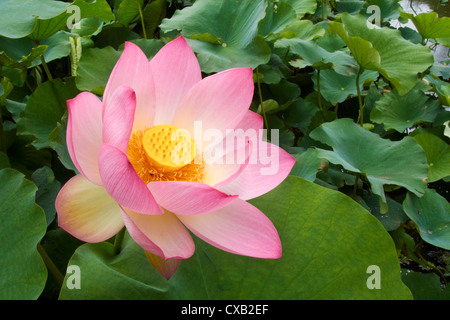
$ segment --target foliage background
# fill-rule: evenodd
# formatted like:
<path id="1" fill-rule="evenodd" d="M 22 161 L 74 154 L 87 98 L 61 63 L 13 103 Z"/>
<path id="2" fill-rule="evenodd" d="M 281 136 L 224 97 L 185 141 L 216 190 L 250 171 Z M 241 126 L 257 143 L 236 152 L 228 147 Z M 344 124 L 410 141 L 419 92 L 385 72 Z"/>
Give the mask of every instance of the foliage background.
<path id="1" fill-rule="evenodd" d="M 198 0 L 189 2 L 177 0 L 77 0 L 73 3 L 49 0 L 0 0 L 0 249 L 0 299 L 419 299 L 449 299 L 450 292 L 446 285 L 450 278 L 450 215 L 448 188 L 450 169 L 449 125 L 450 73 L 447 54 L 450 43 L 450 19 L 432 12 L 422 12 L 394 0 L 346 1 L 322 0 Z M 196 254 L 182 264 L 173 278 L 166 282 L 149 264 L 142 249 L 126 234 L 120 254 L 114 250 L 113 239 L 99 244 L 84 244 L 58 228 L 54 200 L 61 186 L 77 172 L 68 155 L 65 140 L 67 117 L 66 101 L 82 91 L 90 91 L 101 96 L 110 73 L 121 53 L 125 41 L 133 41 L 151 58 L 164 44 L 182 34 L 196 53 L 205 76 L 232 67 L 251 67 L 254 71 L 255 95 L 251 108 L 264 116 L 266 128 L 280 130 L 280 145 L 297 159 L 289 178 L 272 192 L 251 201 L 271 219 L 279 232 L 283 247 L 283 258 L 271 261 L 235 256 L 218 250 L 196 239 Z M 68 289 L 66 268 L 77 264 L 81 271 L 81 289 Z M 381 271 L 381 289 L 369 289 L 367 267 L 378 265 Z M 66 24 L 73 18 L 69 5 L 78 6 L 81 16 L 80 24 L 70 29 Z M 373 18 L 370 5 L 380 9 L 380 29 L 367 22 Z"/>

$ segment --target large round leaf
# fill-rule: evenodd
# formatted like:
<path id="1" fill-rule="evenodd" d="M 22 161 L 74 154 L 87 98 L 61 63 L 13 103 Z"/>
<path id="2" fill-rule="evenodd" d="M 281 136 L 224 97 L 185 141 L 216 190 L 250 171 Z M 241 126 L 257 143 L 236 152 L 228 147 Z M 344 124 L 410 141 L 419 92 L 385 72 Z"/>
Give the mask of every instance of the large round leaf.
<path id="1" fill-rule="evenodd" d="M 404 282 L 410 289 L 413 295 L 414 300 L 434 300 L 432 301 L 441 300 L 450 300 L 450 287 L 447 285 L 445 289 L 442 289 L 440 278 L 437 274 L 433 273 L 426 273 L 416 272 L 408 270 L 402 270 L 402 279 Z"/>
<path id="2" fill-rule="evenodd" d="M 231 46 L 243 47 L 249 44 L 257 34 L 258 27 L 258 23 L 265 15 L 265 10 L 267 6 L 267 2 L 263 0 L 247 1 L 241 1 L 237 2 L 233 0 L 218 1 L 212 0 L 201 0 L 195 2 L 192 6 L 176 12 L 170 19 L 164 19 L 160 27 L 165 32 L 172 30 L 180 30 L 184 36 L 189 37 L 199 34 L 208 33 L 217 38 L 223 39 L 224 42 Z"/>
<path id="3" fill-rule="evenodd" d="M 77 88 L 82 91 L 90 91 L 95 94 L 102 95 L 110 75 L 120 56 L 123 51 L 123 44 L 116 50 L 110 46 L 102 47 L 104 48 L 91 48 L 84 51 L 79 63 L 77 70 L 77 75 L 75 79 Z M 160 50 L 163 45 L 162 41 L 154 39 L 139 39 L 135 40 L 127 40 L 134 43 L 146 54 L 148 59 L 150 59 Z"/>
<path id="4" fill-rule="evenodd" d="M 197 54 L 198 61 L 203 72 L 208 73 L 217 72 L 233 68 L 247 68 L 245 67 L 256 68 L 258 65 L 267 63 L 270 59 L 271 51 L 269 47 L 261 36 L 257 36 L 249 45 L 243 48 L 232 46 L 225 46 L 200 40 L 188 39 L 188 42 L 191 47 Z"/>
<path id="5" fill-rule="evenodd" d="M 429 173 L 428 182 L 432 182 L 437 181 L 443 178 L 450 176 L 450 146 L 444 141 L 437 136 L 431 133 L 421 133 L 414 136 L 415 141 L 424 149 L 427 159 L 429 166 Z"/>
<path id="6" fill-rule="evenodd" d="M 433 64 L 434 60 L 429 48 L 419 45 L 414 44 L 402 38 L 400 31 L 387 28 L 369 28 L 367 21 L 362 15 L 351 15 L 347 13 L 341 14 L 342 24 L 338 22 L 329 22 L 331 32 L 337 33 L 346 43 L 351 50 L 361 67 L 378 71 L 385 77 L 394 84 L 399 91 L 401 95 L 407 92 L 416 84 L 417 78 L 417 74 L 424 71 Z"/>
<path id="7" fill-rule="evenodd" d="M 383 185 L 394 185 L 403 186 L 420 197 L 425 192 L 428 169 L 424 152 L 412 137 L 406 137 L 399 141 L 390 141 L 357 125 L 350 118 L 342 118 L 322 125 L 311 132 L 310 136 L 314 139 L 332 147 L 334 151 L 318 149 L 318 156 L 326 159 L 333 163 L 342 165 L 346 169 L 358 173 L 365 173 L 372 187 L 372 192 L 379 195 L 385 203 Z"/>
<path id="8" fill-rule="evenodd" d="M 30 34 L 34 29 L 38 19 L 49 19 L 57 16 L 66 10 L 68 4 L 63 2 L 48 0 L 35 1 L 33 0 L 24 0 L 20 1 L 10 0 L 0 0 L 0 35 L 10 38 L 21 38 Z"/>
<path id="9" fill-rule="evenodd" d="M 91 48 L 86 50 L 81 57 L 77 70 L 77 75 L 75 79 L 77 88 L 82 91 L 90 91 L 95 94 L 102 95 L 110 75 L 121 54 L 122 53 L 109 46 L 100 49 L 98 48 Z"/>
<path id="10" fill-rule="evenodd" d="M 402 12 L 401 15 L 402 17 L 411 19 L 421 36 L 425 39 L 436 39 L 438 42 L 448 46 L 450 45 L 450 17 L 439 17 L 438 13 L 434 12 L 424 12 L 419 14 L 415 16 L 413 14 Z"/>
<path id="11" fill-rule="evenodd" d="M 54 173 L 51 168 L 45 166 L 40 168 L 33 173 L 31 177 L 32 180 L 38 188 L 35 199 L 36 203 L 43 209 L 46 217 L 47 225 L 49 225 L 54 219 L 56 215 L 55 201 L 59 191 L 61 188 L 61 184 L 55 177 Z"/>
<path id="12" fill-rule="evenodd" d="M 283 0 L 288 3 L 292 6 L 295 11 L 297 15 L 297 18 L 300 19 L 307 13 L 314 13 L 317 7 L 317 1 L 313 0 Z"/>
<path id="13" fill-rule="evenodd" d="M 120 4 L 118 10 L 117 9 L 118 22 L 126 26 L 127 26 L 136 19 L 135 18 L 139 16 L 139 13 L 142 9 L 144 0 L 123 0 Z"/>
<path id="14" fill-rule="evenodd" d="M 40 41 L 50 36 L 66 26 L 70 23 L 74 23 L 76 18 L 97 17 L 105 22 L 109 22 L 115 18 L 108 3 L 104 0 L 89 1 L 83 0 L 77 0 L 70 4 L 62 1 L 46 0 L 23 0 L 19 1 L 11 0 L 0 0 L 0 35 L 10 38 L 22 38 L 28 35 L 32 40 Z M 71 10 L 77 7 L 77 11 Z"/>
<path id="15" fill-rule="evenodd" d="M 296 19 L 296 14 L 293 8 L 289 4 L 285 2 L 281 2 L 279 5 L 271 4 L 267 6 L 266 14 L 263 20 L 260 21 L 258 27 L 258 33 L 266 37 L 272 33 L 276 33 L 280 31 L 287 26 L 293 23 Z"/>
<path id="16" fill-rule="evenodd" d="M 313 66 L 316 70 L 329 69 L 333 69 L 338 73 L 342 75 L 351 75 L 356 73 L 355 60 L 348 54 L 342 51 L 338 51 L 330 52 L 321 47 L 312 40 L 302 40 L 297 38 L 289 39 L 284 38 L 277 41 L 274 45 L 280 48 L 289 48 L 289 51 L 301 57 L 302 58 L 290 64 L 294 64 L 297 67 L 303 68 L 307 66 Z"/>
<path id="17" fill-rule="evenodd" d="M 445 249 L 450 250 L 450 204 L 445 198 L 441 196 L 433 189 L 427 189 L 424 196 L 420 197 L 410 194 L 408 194 L 403 204 L 404 209 L 407 215 L 418 225 L 422 239 L 434 245 Z"/>
<path id="18" fill-rule="evenodd" d="M 371 112 L 370 119 L 374 122 L 379 123 L 383 123 L 386 130 L 390 129 L 394 129 L 399 132 L 403 132 L 414 125 L 421 122 L 433 122 L 441 108 L 439 102 L 435 99 L 431 98 L 423 92 L 429 88 L 423 81 L 418 81 L 415 87 L 402 96 L 397 89 L 395 89 L 389 93 L 382 96 L 382 98 L 376 102 L 374 107 Z"/>
<path id="19" fill-rule="evenodd" d="M 334 70 L 320 70 L 320 87 L 322 96 L 333 105 L 343 102 L 350 96 L 357 96 L 356 74 L 348 75 L 343 75 L 338 73 Z M 371 79 L 376 79 L 378 75 L 377 71 L 366 70 L 359 76 L 359 86 L 361 91 L 364 87 L 364 81 Z M 314 87 L 317 91 L 317 71 L 315 71 L 312 79 L 314 83 Z"/>
<path id="20" fill-rule="evenodd" d="M 265 0 L 241 1 L 228 0 L 224 1 L 208 0 L 195 1 L 192 6 L 176 11 L 170 19 L 164 19 L 159 27 L 165 32 L 176 30 L 180 30 L 182 35 L 188 38 L 195 36 L 197 40 L 188 42 L 198 55 L 199 62 L 203 72 L 216 72 L 235 67 L 250 67 L 254 68 L 269 61 L 271 52 L 269 47 L 262 38 L 257 36 L 259 21 L 265 17 L 267 4 Z"/>
<path id="21" fill-rule="evenodd" d="M 94 244 L 85 244 L 78 248 L 68 264 L 69 271 L 72 266 L 79 267 L 79 274 L 80 288 L 76 289 L 66 285 L 74 280 L 70 277 L 76 277 L 75 272 L 66 274 L 65 280 L 60 295 L 60 299 L 156 299 L 164 299 L 168 298 L 168 283 L 153 268 L 147 260 L 143 250 L 126 234 L 120 254 L 116 255 L 114 247 L 111 243 L 105 242 Z"/>
<path id="22" fill-rule="evenodd" d="M 393 231 L 400 227 L 404 223 L 408 220 L 408 218 L 403 209 L 402 204 L 396 201 L 389 198 L 385 199 L 387 200 L 388 212 L 382 213 L 383 208 L 380 205 L 378 196 L 374 195 L 363 195 L 362 198 L 357 200 L 360 204 L 367 208 L 367 210 L 379 220 L 387 231 Z"/>
<path id="23" fill-rule="evenodd" d="M 264 260 L 235 255 L 224 252 L 196 239 L 196 250 L 194 256 L 182 262 L 180 268 L 170 280 L 166 281 L 154 271 L 146 259 L 143 251 L 127 236 L 122 252 L 116 256 L 111 243 L 89 244 L 79 247 L 68 265 L 79 265 L 81 276 L 81 290 L 69 289 L 64 286 L 60 297 L 65 299 L 260 299 L 411 299 L 410 290 L 400 281 L 400 270 L 393 241 L 378 220 L 350 198 L 339 192 L 327 189 L 297 177 L 288 177 L 280 186 L 265 195 L 251 201 L 271 219 L 279 232 L 283 250 L 282 258 L 275 260 Z M 370 288 L 372 272 L 370 266 L 379 267 L 380 289 Z"/>
<path id="24" fill-rule="evenodd" d="M 46 232 L 47 225 L 43 210 L 35 204 L 35 194 L 37 189 L 35 185 L 29 181 L 24 179 L 24 175 L 14 170 L 7 168 L 0 170 L 0 237 L 1 249 L 0 270 L 0 299 L 37 299 L 44 288 L 47 277 L 47 270 L 40 255 L 37 251 L 36 247 Z"/>
<path id="25" fill-rule="evenodd" d="M 56 127 L 67 110 L 67 106 L 66 101 L 76 96 L 79 92 L 76 87 L 73 78 L 69 78 L 67 82 L 63 82 L 60 78 L 53 81 L 48 81 L 43 83 L 30 95 L 25 108 L 21 114 L 17 124 L 18 133 L 33 135 L 36 139 L 32 144 L 38 149 L 51 146 L 51 144 L 48 138 L 50 134 Z"/>

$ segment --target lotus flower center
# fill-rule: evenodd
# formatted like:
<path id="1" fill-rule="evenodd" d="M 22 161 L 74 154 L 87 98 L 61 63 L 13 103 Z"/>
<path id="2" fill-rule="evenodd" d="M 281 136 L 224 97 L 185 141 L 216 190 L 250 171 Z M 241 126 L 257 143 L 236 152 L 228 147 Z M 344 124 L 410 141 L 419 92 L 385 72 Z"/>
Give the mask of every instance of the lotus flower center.
<path id="1" fill-rule="evenodd" d="M 177 170 L 189 164 L 193 161 L 195 154 L 195 148 L 194 143 L 188 131 L 171 125 L 157 125 L 145 131 L 142 142 L 148 161 L 155 167 L 159 168 L 165 172 L 169 172 Z"/>
<path id="2" fill-rule="evenodd" d="M 135 131 L 131 134 L 128 146 L 127 155 L 129 160 L 139 177 L 147 184 L 153 181 L 186 181 L 203 183 L 204 178 L 204 164 L 202 156 L 198 150 L 196 150 L 195 161 L 192 162 L 195 146 L 189 135 L 188 131 L 169 125 L 158 125 L 142 130 Z"/>

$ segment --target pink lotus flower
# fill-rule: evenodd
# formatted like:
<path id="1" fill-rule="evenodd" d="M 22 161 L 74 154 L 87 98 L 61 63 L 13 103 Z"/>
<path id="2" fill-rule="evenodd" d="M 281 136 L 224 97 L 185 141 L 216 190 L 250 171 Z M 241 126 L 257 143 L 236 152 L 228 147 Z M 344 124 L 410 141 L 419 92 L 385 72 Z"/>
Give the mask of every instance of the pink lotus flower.
<path id="1" fill-rule="evenodd" d="M 162 275 L 168 278 L 175 272 L 181 259 L 189 258 L 194 252 L 194 243 L 187 229 L 205 241 L 223 250 L 237 254 L 261 258 L 280 258 L 281 244 L 275 227 L 263 213 L 245 201 L 270 191 L 285 179 L 293 166 L 294 158 L 276 146 L 258 139 L 257 144 L 244 137 L 245 143 L 219 154 L 215 161 L 205 161 L 202 155 L 223 145 L 223 141 L 212 141 L 205 138 L 194 139 L 195 123 L 201 123 L 203 132 L 209 130 L 229 134 L 229 129 L 258 130 L 264 128 L 261 116 L 249 110 L 254 88 L 251 68 L 230 69 L 202 79 L 198 60 L 182 36 L 166 44 L 150 62 L 137 46 L 128 42 L 107 83 L 102 101 L 89 92 L 84 92 L 68 102 L 69 115 L 67 130 L 67 145 L 72 161 L 80 173 L 72 178 L 63 186 L 56 200 L 59 226 L 74 236 L 86 242 L 99 242 L 109 239 L 125 226 L 131 236 L 146 252 L 149 259 Z M 250 161 L 251 155 L 266 154 L 276 150 L 278 165 L 276 173 L 269 175 L 260 174 L 264 163 Z M 183 155 L 188 161 L 176 163 L 170 156 L 175 146 L 171 135 L 179 129 L 185 129 L 175 142 L 185 148 Z M 244 155 L 245 161 L 224 162 L 240 153 Z"/>

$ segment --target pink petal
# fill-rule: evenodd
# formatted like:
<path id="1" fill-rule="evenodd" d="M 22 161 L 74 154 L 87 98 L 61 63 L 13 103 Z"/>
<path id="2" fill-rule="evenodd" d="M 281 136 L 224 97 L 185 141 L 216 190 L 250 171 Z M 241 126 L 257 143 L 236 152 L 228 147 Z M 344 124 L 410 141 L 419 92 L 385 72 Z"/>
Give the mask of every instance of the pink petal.
<path id="1" fill-rule="evenodd" d="M 227 206 L 214 212 L 201 215 L 188 216 L 184 215 L 178 215 L 178 217 L 188 229 L 200 238 L 212 245 L 225 251 L 237 254 L 260 258 L 277 258 L 281 257 L 281 243 L 277 231 L 269 219 L 260 211 L 255 207 L 248 203 L 240 199 L 236 199 Z"/>
<path id="2" fill-rule="evenodd" d="M 55 205 L 58 215 L 58 222 L 60 227 L 75 237 L 86 242 L 98 242 L 106 240 L 113 236 L 124 226 L 120 208 L 117 204 L 109 195 L 104 188 L 90 182 L 83 175 L 79 174 L 71 178 L 63 187 L 58 194 Z"/>
<path id="3" fill-rule="evenodd" d="M 193 255 L 195 248 L 192 238 L 187 230 L 174 214 L 167 212 L 161 215 L 147 215 L 138 213 L 128 209 L 124 209 L 122 213 L 124 223 L 130 235 L 143 249 L 163 258 L 164 259 L 185 259 Z"/>
<path id="4" fill-rule="evenodd" d="M 245 131 L 249 130 L 250 129 L 254 130 L 258 132 L 259 130 L 263 129 L 264 123 L 263 117 L 257 113 L 254 112 L 250 110 L 248 110 L 240 122 L 236 125 L 235 129 L 241 129 Z"/>
<path id="5" fill-rule="evenodd" d="M 134 116 L 136 104 L 136 97 L 134 91 L 130 87 L 124 86 L 120 86 L 113 93 L 109 102 L 105 105 L 103 119 L 103 143 L 115 146 L 123 152 L 126 153 L 128 148 L 128 144 L 133 125 Z"/>
<path id="6" fill-rule="evenodd" d="M 177 270 L 182 260 L 180 259 L 171 259 L 165 260 L 159 256 L 157 255 L 152 254 L 151 252 L 145 251 L 145 254 L 147 258 L 152 265 L 162 276 L 168 280 L 170 279 Z"/>
<path id="7" fill-rule="evenodd" d="M 101 180 L 98 168 L 98 156 L 102 140 L 102 114 L 103 106 L 101 101 L 94 95 L 88 92 L 82 92 L 73 99 L 67 101 L 68 109 L 68 120 L 66 136 L 67 145 L 69 154 L 74 164 L 78 170 L 82 174 L 93 183 L 101 186 Z"/>
<path id="8" fill-rule="evenodd" d="M 125 42 L 125 48 L 120 58 L 114 68 L 107 83 L 103 96 L 103 103 L 108 104 L 115 90 L 122 85 L 130 86 L 136 93 L 136 110 L 133 131 L 145 129 L 147 127 L 151 127 L 154 121 L 155 103 L 154 93 L 155 93 L 154 85 L 150 70 L 150 65 L 146 56 L 138 46 L 130 42 Z"/>
<path id="9" fill-rule="evenodd" d="M 99 159 L 99 164 L 100 174 L 104 186 L 113 199 L 117 201 L 120 206 L 136 211 L 147 214 L 154 215 L 163 214 L 162 210 L 158 205 L 145 184 L 140 178 L 129 161 L 126 154 L 117 148 L 107 144 L 103 144 L 100 150 Z"/>
<path id="10" fill-rule="evenodd" d="M 221 187 L 220 190 L 226 193 L 239 195 L 239 198 L 246 200 L 254 198 L 264 194 L 268 192 L 280 184 L 289 174 L 295 162 L 295 158 L 281 148 L 273 144 L 266 142 L 260 140 L 257 145 L 252 147 L 252 152 L 249 163 L 235 179 L 225 186 Z"/>
<path id="11" fill-rule="evenodd" d="M 210 212 L 221 208 L 232 202 L 238 196 L 231 196 L 219 191 L 211 186 L 201 183 L 182 181 L 160 181 L 158 182 L 152 182 L 148 184 L 149 189 L 157 202 L 160 206 L 169 211 L 177 214 L 188 215 L 195 215 Z"/>
<path id="12" fill-rule="evenodd" d="M 155 85 L 156 105 L 156 111 L 154 125 L 165 124 L 170 124 L 175 113 L 181 101 L 186 94 L 195 84 L 201 80 L 201 71 L 195 55 L 183 37 L 180 37 L 168 43 L 151 59 L 150 66 Z"/>
<path id="13" fill-rule="evenodd" d="M 205 179 L 205 183 L 220 189 L 236 178 L 248 164 L 250 155 L 251 145 L 257 145 L 259 137 L 259 130 L 263 129 L 263 120 L 262 116 L 250 110 L 248 110 L 243 118 L 234 129 L 229 132 L 225 139 L 218 144 L 209 144 L 204 151 L 204 159 L 211 152 L 217 150 L 219 154 L 222 147 L 222 157 L 218 157 L 215 161 L 205 161 L 204 173 Z M 243 161 L 242 154 L 245 154 L 245 161 Z M 236 159 L 230 162 L 229 159 Z"/>
<path id="14" fill-rule="evenodd" d="M 172 124 L 178 127 L 188 129 L 194 137 L 194 122 L 197 121 L 202 125 L 202 132 L 210 130 L 217 131 L 224 136 L 226 129 L 234 129 L 247 112 L 253 97 L 254 86 L 251 68 L 237 68 L 224 71 L 205 78 L 196 84 L 187 94 L 180 106 L 173 120 Z"/>
<path id="15" fill-rule="evenodd" d="M 219 189 L 236 178 L 248 163 L 251 147 L 251 141 L 245 138 L 234 140 L 232 144 L 228 145 L 226 138 L 220 143 L 215 145 L 211 144 L 205 148 L 203 156 L 205 161 L 204 168 L 204 183 L 205 183 Z M 209 154 L 214 151 L 216 151 L 218 157 L 211 159 L 214 161 L 209 161 Z"/>

